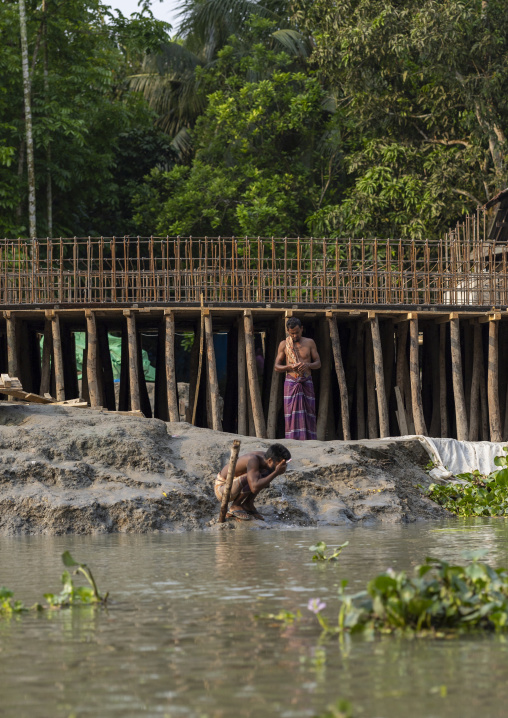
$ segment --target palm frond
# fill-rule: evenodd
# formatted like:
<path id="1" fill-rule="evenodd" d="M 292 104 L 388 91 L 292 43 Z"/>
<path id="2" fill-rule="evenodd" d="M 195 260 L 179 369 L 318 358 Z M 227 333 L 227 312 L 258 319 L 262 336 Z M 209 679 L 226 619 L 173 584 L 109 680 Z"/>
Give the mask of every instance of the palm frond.
<path id="1" fill-rule="evenodd" d="M 291 56 L 308 57 L 311 49 L 309 41 L 302 34 L 295 30 L 287 28 L 288 29 L 280 29 L 272 33 L 272 37 L 283 46 L 283 47 Z"/>

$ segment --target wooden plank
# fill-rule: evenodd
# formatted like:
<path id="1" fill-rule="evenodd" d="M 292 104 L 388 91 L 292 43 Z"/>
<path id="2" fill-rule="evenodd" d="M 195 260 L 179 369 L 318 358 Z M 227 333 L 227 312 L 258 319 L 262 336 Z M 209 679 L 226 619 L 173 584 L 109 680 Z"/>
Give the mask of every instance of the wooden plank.
<path id="1" fill-rule="evenodd" d="M 267 432 L 265 420 L 262 409 L 262 404 L 257 372 L 257 367 L 255 355 L 254 338 L 254 329 L 252 315 L 249 310 L 245 310 L 244 321 L 246 352 L 247 373 L 248 377 L 249 389 L 256 435 L 259 438 L 267 438 Z"/>
<path id="2" fill-rule="evenodd" d="M 465 398 L 462 369 L 462 360 L 460 338 L 460 327 L 458 318 L 450 319 L 451 350 L 452 368 L 452 381 L 455 406 L 457 437 L 459 441 L 468 441 L 468 433 L 467 412 Z"/>
<path id="3" fill-rule="evenodd" d="M 343 435 L 345 441 L 351 440 L 349 408 L 347 385 L 342 356 L 339 333 L 335 317 L 328 317 L 328 324 L 332 351 L 334 359 L 335 368 L 339 384 L 341 411 L 341 416 Z M 328 395 L 330 392 L 330 381 L 328 387 Z"/>
<path id="4" fill-rule="evenodd" d="M 385 380 L 383 354 L 378 318 L 376 314 L 371 321 L 371 328 L 373 348 L 374 364 L 374 369 L 376 381 L 376 385 L 378 409 L 380 437 L 385 438 L 390 436 L 388 407 L 385 386 Z"/>
<path id="5" fill-rule="evenodd" d="M 212 317 L 209 313 L 205 318 L 204 324 L 206 345 L 207 361 L 208 383 L 212 417 L 212 428 L 216 431 L 222 431 L 222 423 L 220 407 L 220 395 L 217 374 L 215 354 L 213 339 Z"/>
<path id="6" fill-rule="evenodd" d="M 423 435 L 427 435 L 427 431 L 424 418 L 421 394 L 419 360 L 419 348 L 418 317 L 409 319 L 410 329 L 410 376 L 413 416 L 416 434 Z"/>
<path id="7" fill-rule="evenodd" d="M 165 310 L 165 355 L 166 381 L 168 408 L 170 421 L 175 422 L 180 421 L 178 402 L 178 397 L 176 377 L 175 354 L 175 320 L 173 310 Z"/>

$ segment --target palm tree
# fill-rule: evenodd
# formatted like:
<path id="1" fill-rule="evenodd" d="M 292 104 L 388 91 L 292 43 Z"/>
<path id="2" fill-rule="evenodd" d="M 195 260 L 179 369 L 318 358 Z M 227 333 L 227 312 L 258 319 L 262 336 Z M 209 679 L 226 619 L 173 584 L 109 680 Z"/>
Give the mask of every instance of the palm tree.
<path id="1" fill-rule="evenodd" d="M 176 39 L 161 46 L 159 53 L 145 56 L 141 73 L 131 77 L 131 89 L 141 92 L 159 116 L 158 122 L 162 129 L 173 137 L 173 148 L 181 155 L 187 154 L 191 148 L 190 136 L 188 131 L 205 108 L 206 98 L 199 90 L 199 84 L 195 72 L 197 67 L 209 67 L 215 62 L 218 52 L 225 46 L 232 35 L 242 38 L 243 30 L 249 17 L 255 15 L 275 21 L 276 28 L 271 35 L 273 44 L 281 46 L 296 59 L 302 59 L 307 56 L 309 48 L 308 40 L 291 26 L 288 0 L 267 0 L 263 3 L 255 0 L 182 0 L 180 7 L 181 24 Z M 249 51 L 248 41 L 244 50 Z"/>

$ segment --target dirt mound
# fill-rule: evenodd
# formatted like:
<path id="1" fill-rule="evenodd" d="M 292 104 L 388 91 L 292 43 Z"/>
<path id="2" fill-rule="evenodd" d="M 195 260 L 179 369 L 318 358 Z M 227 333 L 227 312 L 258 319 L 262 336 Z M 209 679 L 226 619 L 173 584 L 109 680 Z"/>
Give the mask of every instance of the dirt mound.
<path id="1" fill-rule="evenodd" d="M 141 419 L 111 413 L 62 407 L 0 404 L 0 534 L 128 532 L 171 531 L 220 526 L 215 522 L 219 507 L 213 492 L 213 483 L 217 472 L 228 459 L 232 436 L 184 424 L 168 424 L 156 419 Z M 356 442 L 285 442 L 293 456 L 290 469 L 259 496 L 258 503 L 267 520 L 244 523 L 248 527 L 336 525 L 346 522 L 373 521 L 407 522 L 423 518 L 438 518 L 449 514 L 425 498 L 416 485 L 430 483 L 422 467 L 429 459 L 418 441 L 398 442 L 385 440 Z M 241 451 L 266 448 L 271 442 L 244 436 Z"/>

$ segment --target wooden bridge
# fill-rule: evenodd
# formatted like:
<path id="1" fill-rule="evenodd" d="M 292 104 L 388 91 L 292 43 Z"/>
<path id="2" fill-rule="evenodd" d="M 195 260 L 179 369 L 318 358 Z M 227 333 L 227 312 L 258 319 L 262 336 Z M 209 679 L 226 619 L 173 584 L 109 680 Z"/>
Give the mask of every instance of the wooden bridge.
<path id="1" fill-rule="evenodd" d="M 508 365 L 498 358 L 508 356 L 508 249 L 503 234 L 504 220 L 487 228 L 485 212 L 477 212 L 437 241 L 272 238 L 148 237 L 0 240 L 0 372 L 19 377 L 26 392 L 51 394 L 59 401 L 83 396 L 94 408 L 139 411 L 163 419 L 180 420 L 176 354 L 182 351 L 176 337 L 183 332 L 195 337 L 185 368 L 189 375 L 189 403 L 186 418 L 202 426 L 270 438 L 283 437 L 282 376 L 272 371 L 276 349 L 285 334 L 284 321 L 289 315 L 301 317 L 306 333 L 315 339 L 324 365 L 314 376 L 317 396 L 319 439 L 360 438 L 416 433 L 474 439 L 508 440 Z M 151 400 L 140 363 L 146 335 L 154 340 L 155 387 Z M 111 334 L 121 338 L 122 354 L 119 389 L 116 394 L 108 338 Z M 227 369 L 225 381 L 218 381 L 215 334 L 227 334 Z M 78 380 L 75 345 L 76 332 L 87 333 L 81 385 Z"/>

